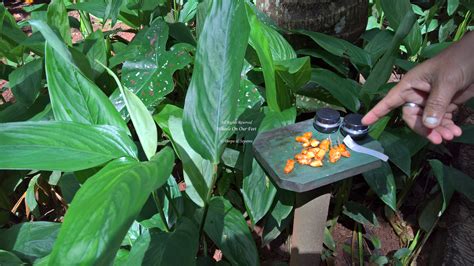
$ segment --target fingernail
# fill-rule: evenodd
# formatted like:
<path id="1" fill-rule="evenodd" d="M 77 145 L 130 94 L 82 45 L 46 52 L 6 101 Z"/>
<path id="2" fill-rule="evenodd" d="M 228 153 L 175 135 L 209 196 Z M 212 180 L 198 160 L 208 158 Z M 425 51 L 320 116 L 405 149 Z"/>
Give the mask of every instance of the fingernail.
<path id="1" fill-rule="evenodd" d="M 434 117 L 429 116 L 431 117 L 426 117 L 424 120 L 425 123 L 428 124 L 433 125 L 437 125 L 439 122 L 438 118 Z"/>

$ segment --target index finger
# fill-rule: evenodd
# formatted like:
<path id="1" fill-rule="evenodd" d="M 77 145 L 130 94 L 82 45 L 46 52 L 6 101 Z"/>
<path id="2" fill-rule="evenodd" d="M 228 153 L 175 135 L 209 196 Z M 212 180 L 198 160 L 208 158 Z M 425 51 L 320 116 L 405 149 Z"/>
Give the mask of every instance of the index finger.
<path id="1" fill-rule="evenodd" d="M 387 114 L 391 111 L 397 108 L 405 103 L 405 101 L 402 97 L 401 92 L 403 84 L 400 83 L 395 87 L 379 102 L 362 118 L 362 123 L 366 125 L 370 125 L 374 123 Z"/>

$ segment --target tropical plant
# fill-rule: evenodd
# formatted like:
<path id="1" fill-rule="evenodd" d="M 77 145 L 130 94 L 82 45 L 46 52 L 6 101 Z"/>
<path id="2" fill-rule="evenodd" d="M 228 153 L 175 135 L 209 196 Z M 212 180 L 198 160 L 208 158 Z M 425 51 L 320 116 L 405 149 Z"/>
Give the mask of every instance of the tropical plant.
<path id="1" fill-rule="evenodd" d="M 259 133 L 300 121 L 317 108 L 331 106 L 343 112 L 365 112 L 394 85 L 387 82 L 394 71 L 399 74 L 439 52 L 470 29 L 472 1 L 438 1 L 427 9 L 402 1 L 374 1 L 362 48 L 322 33 L 299 30 L 292 32 L 314 40 L 314 48 L 295 51 L 278 28 L 249 1 L 204 0 L 172 1 L 125 0 L 115 1 L 68 1 L 54 0 L 50 3 L 25 7 L 31 18 L 17 23 L 5 7 L 0 4 L 0 79 L 7 80 L 16 101 L 1 98 L 0 113 L 0 225 L 0 263 L 24 263 L 45 264 L 190 265 L 209 262 L 215 249 L 221 250 L 226 263 L 242 265 L 259 265 L 258 247 L 251 232 L 255 225 L 263 226 L 262 246 L 271 242 L 291 226 L 295 195 L 274 185 L 252 155 L 252 142 Z M 403 216 L 400 211 L 418 177 L 430 169 L 438 183 L 426 198 L 427 203 L 419 217 L 418 233 L 414 236 L 398 230 L 404 246 L 391 259 L 395 263 L 405 264 L 415 259 L 454 192 L 458 191 L 473 199 L 471 178 L 436 159 L 446 155 L 446 149 L 432 146 L 403 126 L 398 113 L 392 113 L 372 127 L 370 134 L 381 142 L 391 160 L 381 168 L 365 173 L 364 194 L 377 196 L 385 206 L 385 215 L 395 228 Z M 363 235 L 364 225 L 377 225 L 376 215 L 367 206 L 374 201 L 348 199 L 358 180 L 354 177 L 332 185 L 335 197 L 325 241 L 327 257 L 334 255 L 335 245 L 331 233 L 338 219 L 350 218 L 354 221 L 359 250 L 357 258 L 381 264 L 390 260 L 379 251 L 364 259 L 363 243 L 370 241 L 376 250 L 381 250 L 377 238 Z M 457 142 L 472 143 L 472 127 L 466 127 L 464 135 Z M 351 78 L 360 75 L 366 80 L 363 84 Z M 135 34 L 132 41 L 122 37 L 124 33 Z M 72 40 L 71 31 L 81 35 L 80 40 Z M 439 14 L 447 9 L 449 18 Z"/>

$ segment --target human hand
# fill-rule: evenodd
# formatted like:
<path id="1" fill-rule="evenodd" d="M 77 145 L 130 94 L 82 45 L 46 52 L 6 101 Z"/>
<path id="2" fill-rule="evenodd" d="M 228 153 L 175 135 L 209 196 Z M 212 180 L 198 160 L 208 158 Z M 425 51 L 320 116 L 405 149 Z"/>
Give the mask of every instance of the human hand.
<path id="1" fill-rule="evenodd" d="M 418 106 L 411 107 L 403 106 L 403 118 L 409 127 L 435 144 L 439 144 L 444 140 L 450 140 L 462 134 L 460 127 L 454 124 L 452 112 L 456 110 L 458 106 L 474 96 L 474 55 L 472 49 L 474 42 L 474 34 L 470 34 L 462 41 L 455 44 L 439 55 L 419 65 L 407 73 L 397 85 L 371 110 L 362 119 L 363 124 L 371 125 L 391 111 L 407 103 L 414 103 Z"/>

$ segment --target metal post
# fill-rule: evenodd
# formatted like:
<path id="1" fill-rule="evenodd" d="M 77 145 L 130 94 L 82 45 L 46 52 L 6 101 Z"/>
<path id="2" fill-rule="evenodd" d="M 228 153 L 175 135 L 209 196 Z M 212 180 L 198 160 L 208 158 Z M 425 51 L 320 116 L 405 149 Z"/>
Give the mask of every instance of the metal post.
<path id="1" fill-rule="evenodd" d="M 324 229 L 326 225 L 327 218 L 331 194 L 328 186 L 304 193 L 298 193 L 296 196 L 296 207 L 294 215 L 293 233 L 291 240 L 291 249 L 290 266 L 296 266 L 319 265 L 322 253 L 324 234 Z"/>

